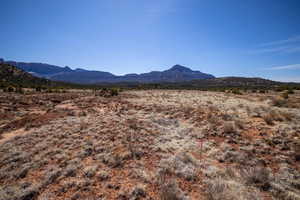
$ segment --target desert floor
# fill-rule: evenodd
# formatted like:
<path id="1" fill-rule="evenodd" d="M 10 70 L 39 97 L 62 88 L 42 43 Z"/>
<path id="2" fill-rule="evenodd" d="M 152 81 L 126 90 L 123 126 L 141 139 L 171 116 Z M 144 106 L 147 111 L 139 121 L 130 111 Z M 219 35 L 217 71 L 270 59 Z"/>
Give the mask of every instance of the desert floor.
<path id="1" fill-rule="evenodd" d="M 185 90 L 149 90 L 145 91 L 124 91 L 119 96 L 106 98 L 89 91 L 70 91 L 66 93 L 39 93 L 26 95 L 0 92 L 0 200 L 26 200 L 35 199 L 39 200 L 84 199 L 162 199 L 166 200 L 187 199 L 233 200 L 272 199 L 282 199 L 291 200 L 300 199 L 300 91 L 290 94 L 287 100 L 279 99 L 280 94 L 275 92 L 265 93 L 247 93 L 236 95 L 227 93 Z"/>

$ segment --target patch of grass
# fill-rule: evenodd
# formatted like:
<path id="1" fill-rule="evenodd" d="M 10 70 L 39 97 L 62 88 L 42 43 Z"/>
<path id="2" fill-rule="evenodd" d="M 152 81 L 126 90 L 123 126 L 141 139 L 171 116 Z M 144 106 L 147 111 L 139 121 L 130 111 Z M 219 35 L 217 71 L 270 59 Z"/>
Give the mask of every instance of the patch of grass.
<path id="1" fill-rule="evenodd" d="M 234 90 L 233 88 L 231 92 L 234 94 L 238 95 L 242 95 L 242 93 L 239 89 L 235 88 Z"/>
<path id="2" fill-rule="evenodd" d="M 271 104 L 274 106 L 280 107 L 284 107 L 287 103 L 286 99 L 280 97 L 276 97 L 271 100 Z"/>
<path id="3" fill-rule="evenodd" d="M 164 183 L 160 186 L 160 199 L 163 200 L 181 200 L 185 199 L 185 197 L 182 191 L 178 186 L 177 182 L 173 179 L 169 181 Z"/>
<path id="4" fill-rule="evenodd" d="M 264 167 L 256 166 L 258 167 L 249 167 L 241 171 L 241 174 L 242 176 L 245 180 L 246 184 L 253 185 L 265 191 L 269 190 L 270 188 L 270 172 Z"/>

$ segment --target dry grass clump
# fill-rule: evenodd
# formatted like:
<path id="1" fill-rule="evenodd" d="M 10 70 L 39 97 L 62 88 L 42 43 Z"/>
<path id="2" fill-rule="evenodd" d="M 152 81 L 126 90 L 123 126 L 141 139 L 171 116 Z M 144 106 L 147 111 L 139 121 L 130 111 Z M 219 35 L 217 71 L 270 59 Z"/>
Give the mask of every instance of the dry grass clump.
<path id="1" fill-rule="evenodd" d="M 262 115 L 262 117 L 267 124 L 269 125 L 273 125 L 274 123 L 274 121 L 281 121 L 279 122 L 286 120 L 290 121 L 291 119 L 292 121 L 292 116 L 294 115 L 288 112 L 286 112 L 275 110 L 271 109 L 273 110 L 269 110 L 266 114 Z"/>
<path id="2" fill-rule="evenodd" d="M 55 180 L 59 178 L 61 176 L 62 170 L 62 169 L 55 167 L 51 167 L 53 168 L 50 168 L 45 172 L 43 184 L 44 185 L 46 186 L 55 182 Z"/>
<path id="3" fill-rule="evenodd" d="M 30 183 L 25 183 L 23 184 L 11 186 L 0 186 L 0 199 L 3 200 L 28 200 L 35 199 L 39 193 L 40 187 L 37 185 L 30 185 Z"/>
<path id="4" fill-rule="evenodd" d="M 86 166 L 83 170 L 84 175 L 89 178 L 93 177 L 95 175 L 98 168 L 98 166 L 88 166 L 87 168 Z"/>
<path id="5" fill-rule="evenodd" d="M 227 121 L 229 122 L 225 122 L 223 126 L 223 129 L 224 133 L 237 133 L 237 129 L 234 121 Z"/>
<path id="6" fill-rule="evenodd" d="M 286 106 L 287 102 L 287 100 L 283 98 L 279 97 L 274 97 L 276 98 L 272 98 L 271 101 L 271 105 L 279 107 L 283 107 Z"/>
<path id="7" fill-rule="evenodd" d="M 122 159 L 119 154 L 105 153 L 104 153 L 100 155 L 99 156 L 103 163 L 110 167 L 114 168 L 122 166 L 123 162 L 122 163 Z"/>
<path id="8" fill-rule="evenodd" d="M 161 184 L 160 187 L 160 199 L 163 200 L 186 200 L 189 198 L 185 196 L 183 192 L 178 186 L 177 182 L 173 179 L 170 180 Z"/>
<path id="9" fill-rule="evenodd" d="M 75 165 L 70 164 L 65 168 L 64 172 L 64 176 L 69 177 L 75 177 L 77 172 L 77 166 Z"/>
<path id="10" fill-rule="evenodd" d="M 245 180 L 246 184 L 253 185 L 265 191 L 269 190 L 270 188 L 270 172 L 264 167 L 249 167 L 247 168 L 242 170 L 241 173 L 242 176 Z"/>
<path id="11" fill-rule="evenodd" d="M 299 181 L 300 174 L 299 170 L 293 168 L 286 164 L 282 164 L 279 169 L 279 171 L 275 174 L 274 181 L 271 182 L 271 189 L 270 191 L 272 195 L 275 199 L 292 200 L 296 200 L 300 199 L 300 179 Z"/>
<path id="12" fill-rule="evenodd" d="M 97 172 L 96 177 L 99 179 L 97 180 L 103 181 L 107 180 L 111 177 L 109 173 L 108 172 L 104 170 L 99 170 L 101 171 Z"/>
<path id="13" fill-rule="evenodd" d="M 226 168 L 226 169 L 215 173 L 217 174 L 213 178 L 206 180 L 206 192 L 208 200 L 257 200 L 261 199 L 256 188 L 252 186 L 253 182 L 253 178 L 254 174 L 252 173 L 246 176 L 238 170 L 231 168 Z M 261 181 L 265 176 L 258 180 Z M 256 176 L 262 175 L 261 173 Z M 255 183 L 257 181 L 255 177 Z"/>
<path id="14" fill-rule="evenodd" d="M 209 200 L 259 200 L 260 198 L 256 194 L 251 192 L 247 187 L 241 183 L 233 179 L 225 179 L 221 177 L 219 177 L 212 180 L 208 181 L 206 191 L 207 196 Z"/>
<path id="15" fill-rule="evenodd" d="M 197 162 L 192 156 L 192 155 L 185 153 L 180 153 L 182 154 L 175 155 L 167 159 L 163 159 L 159 164 L 159 168 L 158 176 L 159 176 L 163 175 L 160 173 L 165 173 L 174 174 L 179 177 L 183 178 L 188 181 L 196 180 L 197 178 Z"/>

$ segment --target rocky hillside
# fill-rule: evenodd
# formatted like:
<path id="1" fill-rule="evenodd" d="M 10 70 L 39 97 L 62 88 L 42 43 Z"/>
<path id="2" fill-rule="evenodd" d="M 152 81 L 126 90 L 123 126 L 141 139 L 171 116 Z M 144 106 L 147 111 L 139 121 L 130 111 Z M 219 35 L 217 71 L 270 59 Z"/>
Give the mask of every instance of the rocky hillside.
<path id="1" fill-rule="evenodd" d="M 9 64 L 1 63 L 0 64 L 0 83 L 3 85 L 15 85 L 30 86 L 30 87 L 34 85 L 46 85 L 50 84 L 51 81 L 50 81 L 46 79 L 36 77 L 16 67 Z"/>

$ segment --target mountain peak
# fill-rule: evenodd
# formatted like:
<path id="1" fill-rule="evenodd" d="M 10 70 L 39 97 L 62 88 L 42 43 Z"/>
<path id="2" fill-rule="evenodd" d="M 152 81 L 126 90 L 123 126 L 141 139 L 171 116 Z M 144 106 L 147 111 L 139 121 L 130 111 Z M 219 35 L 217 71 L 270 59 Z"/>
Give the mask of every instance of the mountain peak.
<path id="1" fill-rule="evenodd" d="M 72 71 L 70 70 L 72 70 L 69 66 L 65 66 L 64 69 Z"/>
<path id="2" fill-rule="evenodd" d="M 172 71 L 185 72 L 191 72 L 192 70 L 190 68 L 177 64 L 175 65 L 168 70 L 168 71 Z"/>

